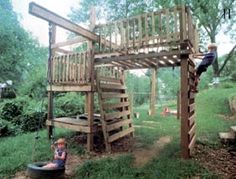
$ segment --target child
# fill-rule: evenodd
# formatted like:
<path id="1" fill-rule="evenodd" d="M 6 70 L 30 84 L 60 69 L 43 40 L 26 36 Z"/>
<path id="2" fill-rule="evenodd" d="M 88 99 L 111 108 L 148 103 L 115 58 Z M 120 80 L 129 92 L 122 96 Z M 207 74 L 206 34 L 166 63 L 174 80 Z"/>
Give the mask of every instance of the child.
<path id="1" fill-rule="evenodd" d="M 217 54 L 216 55 L 217 45 L 213 43 L 212 43 L 208 45 L 208 53 L 204 54 L 199 54 L 195 55 L 195 57 L 204 56 L 202 60 L 202 61 L 198 67 L 197 67 L 196 71 L 195 84 L 195 88 L 193 88 L 193 92 L 198 92 L 197 88 L 200 78 L 200 77 L 202 73 L 203 72 L 207 71 L 207 68 L 215 61 Z"/>
<path id="2" fill-rule="evenodd" d="M 64 168 L 65 166 L 67 156 L 66 147 L 66 142 L 64 138 L 60 138 L 54 143 L 55 144 L 51 146 L 52 150 L 54 150 L 54 158 L 53 162 L 46 164 L 48 165 L 43 166 L 43 168 Z"/>

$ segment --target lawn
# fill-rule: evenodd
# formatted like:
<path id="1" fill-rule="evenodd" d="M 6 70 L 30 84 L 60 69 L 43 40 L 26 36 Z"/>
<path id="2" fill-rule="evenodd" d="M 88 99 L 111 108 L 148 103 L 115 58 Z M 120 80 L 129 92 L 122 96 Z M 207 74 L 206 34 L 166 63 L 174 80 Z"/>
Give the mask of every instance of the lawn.
<path id="1" fill-rule="evenodd" d="M 88 160 L 82 165 L 77 167 L 76 171 L 75 178 L 144 178 L 187 178 L 191 176 L 199 176 L 205 178 L 212 178 L 218 177 L 213 173 L 208 171 L 200 165 L 197 161 L 191 160 L 182 160 L 180 157 L 180 120 L 178 120 L 173 116 L 163 117 L 159 116 L 162 109 L 157 109 L 157 117 L 151 117 L 147 115 L 147 107 L 141 107 L 134 110 L 140 112 L 140 119 L 134 119 L 134 126 L 144 126 L 135 128 L 135 134 L 136 140 L 141 148 L 148 148 L 152 147 L 153 143 L 163 136 L 168 136 L 171 138 L 171 142 L 166 145 L 162 151 L 145 165 L 137 168 L 133 166 L 134 157 L 131 153 L 127 153 L 114 158 L 109 157 L 101 159 L 95 159 Z M 236 120 L 225 120 L 222 116 L 231 116 L 228 103 L 228 97 L 235 93 L 236 87 L 224 88 L 223 87 L 201 91 L 197 96 L 196 103 L 197 142 L 212 146 L 219 147 L 218 132 L 229 130 L 229 126 L 236 124 Z M 29 133 L 14 137 L 1 138 L 0 143 L 0 154 L 1 158 L 0 167 L 0 178 L 13 175 L 16 171 L 25 170 L 27 163 L 32 162 L 32 156 L 34 153 L 34 160 L 50 160 L 51 156 L 50 149 L 50 143 L 46 138 L 46 130 L 42 130 L 39 134 L 41 138 L 36 143 L 36 150 L 33 150 L 35 141 L 34 139 L 35 133 Z M 56 129 L 56 137 L 74 135 L 74 133 L 63 129 Z M 76 152 L 75 145 L 71 145 L 71 152 L 78 153 L 78 148 Z"/>

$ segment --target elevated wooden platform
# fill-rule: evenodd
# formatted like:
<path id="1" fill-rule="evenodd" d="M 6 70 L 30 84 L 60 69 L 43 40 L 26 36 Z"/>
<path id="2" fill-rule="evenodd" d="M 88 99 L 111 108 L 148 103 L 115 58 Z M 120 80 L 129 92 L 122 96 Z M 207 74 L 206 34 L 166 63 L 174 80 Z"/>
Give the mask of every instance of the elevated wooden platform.
<path id="1" fill-rule="evenodd" d="M 101 127 L 100 123 L 96 121 L 96 123 L 94 120 L 93 131 L 90 129 L 88 121 L 86 120 L 79 119 L 66 117 L 62 117 L 60 118 L 56 118 L 52 120 L 47 120 L 46 123 L 47 126 L 53 126 L 61 128 L 65 128 L 73 130 L 78 132 L 82 132 L 89 133 L 96 132 L 100 129 L 99 128 L 101 129 Z"/>
<path id="2" fill-rule="evenodd" d="M 125 54 L 120 53 L 118 54 L 102 54 L 100 57 L 98 53 L 95 57 L 95 65 L 108 64 L 112 66 L 116 66 L 121 67 L 126 70 L 135 69 L 155 68 L 164 67 L 171 67 L 180 66 L 181 59 L 181 55 L 188 55 L 192 52 L 189 50 L 182 51 L 178 49 L 167 51 L 168 50 L 163 50 L 159 52 L 158 48 L 153 48 L 152 51 L 148 51 L 147 53 L 140 52 Z"/>

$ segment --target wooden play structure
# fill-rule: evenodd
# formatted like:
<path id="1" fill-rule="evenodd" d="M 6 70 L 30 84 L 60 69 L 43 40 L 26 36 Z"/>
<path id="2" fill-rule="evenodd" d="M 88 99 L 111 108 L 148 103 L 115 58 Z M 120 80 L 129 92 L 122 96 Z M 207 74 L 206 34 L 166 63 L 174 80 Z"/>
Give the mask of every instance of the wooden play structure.
<path id="1" fill-rule="evenodd" d="M 93 134 L 99 130 L 103 130 L 105 144 L 107 151 L 111 151 L 111 143 L 125 136 L 134 136 L 134 129 L 132 122 L 130 108 L 130 104 L 124 81 L 124 70 L 148 68 L 152 70 L 151 97 L 151 115 L 155 115 L 156 75 L 158 68 L 180 66 L 181 70 L 180 108 L 181 128 L 181 149 L 183 158 L 189 158 L 193 150 L 196 138 L 195 130 L 196 126 L 195 121 L 195 94 L 191 92 L 191 88 L 194 84 L 195 66 L 191 58 L 192 54 L 197 52 L 198 46 L 198 38 L 196 26 L 193 23 L 190 10 L 184 6 L 175 7 L 154 12 L 146 13 L 125 19 L 114 21 L 109 23 L 96 25 L 95 20 L 95 10 L 91 11 L 89 31 L 82 27 L 38 5 L 34 3 L 30 3 L 29 8 L 29 13 L 49 22 L 50 26 L 49 30 L 51 54 L 48 63 L 48 78 L 49 82 L 48 89 L 48 117 L 47 124 L 50 138 L 52 131 L 52 127 L 62 127 L 82 132 L 87 133 L 87 146 L 88 150 L 93 150 Z M 53 92 L 68 92 L 70 91 L 83 92 L 86 94 L 86 102 L 85 107 L 88 117 L 88 121 L 83 121 L 67 117 L 59 118 L 54 118 L 53 113 Z M 57 26 L 73 32 L 77 36 L 65 42 L 56 42 L 56 28 Z M 94 94 L 97 93 L 100 107 L 100 122 L 94 120 Z M 72 50 L 83 43 L 87 43 L 87 47 L 85 51 L 78 52 Z"/>

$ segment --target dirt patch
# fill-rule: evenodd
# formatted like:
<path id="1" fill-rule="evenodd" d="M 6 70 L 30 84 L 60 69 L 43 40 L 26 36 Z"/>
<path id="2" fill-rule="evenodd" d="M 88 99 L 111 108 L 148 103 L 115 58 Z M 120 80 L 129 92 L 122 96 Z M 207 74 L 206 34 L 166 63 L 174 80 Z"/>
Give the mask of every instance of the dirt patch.
<path id="1" fill-rule="evenodd" d="M 210 171 L 211 171 L 224 178 L 236 179 L 236 146 L 233 147 L 235 148 L 229 147 L 224 147 L 217 149 L 212 148 L 201 144 L 197 144 L 195 148 L 194 153 L 194 159 L 199 162 L 206 168 Z"/>
<path id="2" fill-rule="evenodd" d="M 162 137 L 153 144 L 150 148 L 146 149 L 135 149 L 133 152 L 135 158 L 134 165 L 136 167 L 141 167 L 143 166 L 151 160 L 157 155 L 158 155 L 160 151 L 164 148 L 165 145 L 171 142 L 171 140 L 170 136 L 165 136 L 163 137 Z"/>

